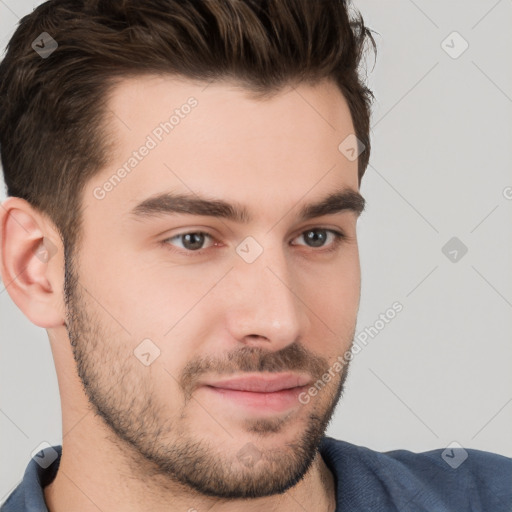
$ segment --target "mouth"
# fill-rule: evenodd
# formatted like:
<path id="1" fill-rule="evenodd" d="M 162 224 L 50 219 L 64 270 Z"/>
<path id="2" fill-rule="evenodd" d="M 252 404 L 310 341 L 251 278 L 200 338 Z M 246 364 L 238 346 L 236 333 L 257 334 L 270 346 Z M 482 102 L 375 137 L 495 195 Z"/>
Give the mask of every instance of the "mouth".
<path id="1" fill-rule="evenodd" d="M 225 404 L 230 403 L 237 406 L 261 412 L 282 412 L 299 405 L 298 396 L 310 385 L 312 380 L 309 375 L 288 373 L 284 374 L 274 374 L 264 375 L 260 373 L 252 375 L 235 377 L 212 382 L 204 382 L 202 388 L 209 393 L 211 397 L 215 397 Z"/>

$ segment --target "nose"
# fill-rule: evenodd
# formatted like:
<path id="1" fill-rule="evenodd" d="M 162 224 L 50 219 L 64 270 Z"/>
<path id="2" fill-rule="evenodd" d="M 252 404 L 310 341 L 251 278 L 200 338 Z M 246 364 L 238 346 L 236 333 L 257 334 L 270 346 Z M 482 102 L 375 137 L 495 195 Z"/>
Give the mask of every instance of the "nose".
<path id="1" fill-rule="evenodd" d="M 282 249 L 266 249 L 254 262 L 237 261 L 229 276 L 228 287 L 228 304 L 226 304 L 227 328 L 233 338 L 248 346 L 257 346 L 269 350 L 276 351 L 299 340 L 308 329 L 309 321 L 305 299 L 300 297 L 300 285 L 290 266 Z"/>

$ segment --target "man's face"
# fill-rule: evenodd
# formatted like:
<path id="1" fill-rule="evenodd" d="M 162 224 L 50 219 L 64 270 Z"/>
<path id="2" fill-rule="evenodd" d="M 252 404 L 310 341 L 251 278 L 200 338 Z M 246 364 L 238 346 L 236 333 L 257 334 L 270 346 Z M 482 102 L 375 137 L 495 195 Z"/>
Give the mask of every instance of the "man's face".
<path id="1" fill-rule="evenodd" d="M 308 469 L 341 394 L 347 367 L 333 372 L 333 363 L 351 347 L 360 294 L 360 273 L 356 230 L 357 212 L 351 207 L 302 218 L 302 208 L 339 191 L 358 191 L 357 161 L 347 159 L 337 147 L 353 130 L 348 105 L 332 83 L 288 89 L 269 100 L 250 99 L 243 90 L 224 84 L 199 85 L 169 78 L 144 77 L 123 82 L 110 97 L 111 127 L 116 141 L 109 166 L 87 184 L 84 194 L 83 240 L 72 261 L 66 261 L 67 325 L 79 373 L 91 404 L 137 463 L 161 478 L 167 477 L 207 494 L 231 498 L 264 496 L 281 492 L 297 482 Z M 245 222 L 219 214 L 223 208 L 207 206 L 191 214 L 190 205 L 171 201 L 136 208 L 139 203 L 164 193 L 189 195 L 194 199 L 221 200 L 247 210 Z M 330 377 L 315 395 L 307 391 L 330 370 Z M 183 204 L 182 212 L 165 211 L 166 206 Z M 333 232 L 345 234 L 338 242 Z"/>

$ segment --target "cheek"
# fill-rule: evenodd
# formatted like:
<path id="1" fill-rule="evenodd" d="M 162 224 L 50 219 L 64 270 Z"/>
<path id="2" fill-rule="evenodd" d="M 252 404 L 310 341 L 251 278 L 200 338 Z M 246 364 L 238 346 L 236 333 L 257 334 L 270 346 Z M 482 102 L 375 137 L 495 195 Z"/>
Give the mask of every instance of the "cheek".
<path id="1" fill-rule="evenodd" d="M 99 266 L 93 262 L 90 266 L 94 271 L 89 275 L 87 287 L 105 310 L 111 315 L 110 320 L 115 321 L 125 327 L 134 340 L 148 338 L 164 340 L 170 337 L 169 332 L 194 309 L 195 304 L 211 285 L 206 277 L 203 281 L 187 279 L 187 273 L 176 266 L 170 268 L 165 265 L 145 265 L 139 260 L 131 262 L 126 257 L 124 260 L 106 259 Z"/>
<path id="2" fill-rule="evenodd" d="M 302 294 L 315 313 L 322 318 L 333 320 L 333 328 L 336 323 L 355 320 L 358 308 L 360 293 L 360 270 L 358 258 L 352 257 L 340 261 L 316 272 L 308 272 L 300 278 Z"/>
<path id="3" fill-rule="evenodd" d="M 309 277 L 307 282 L 302 283 L 300 295 L 308 307 L 306 311 L 311 321 L 310 326 L 311 332 L 309 338 L 315 340 L 315 347 L 310 347 L 324 357 L 335 359 L 339 355 L 343 353 L 349 348 L 354 335 L 359 305 L 360 291 L 360 275 L 358 261 L 349 265 L 342 263 L 338 267 L 333 266 L 328 274 L 319 274 Z"/>

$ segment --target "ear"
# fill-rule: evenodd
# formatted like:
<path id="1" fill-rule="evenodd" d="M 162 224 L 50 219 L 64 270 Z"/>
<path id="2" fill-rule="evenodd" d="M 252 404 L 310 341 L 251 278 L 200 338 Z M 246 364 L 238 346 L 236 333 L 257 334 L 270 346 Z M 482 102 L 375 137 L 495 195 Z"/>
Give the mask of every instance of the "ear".
<path id="1" fill-rule="evenodd" d="M 64 262 L 61 238 L 48 220 L 25 200 L 17 197 L 9 197 L 0 206 L 0 273 L 3 283 L 1 290 L 5 287 L 13 301 L 31 322 L 40 327 L 49 328 L 64 325 L 65 319 L 63 296 L 64 274 Z"/>

